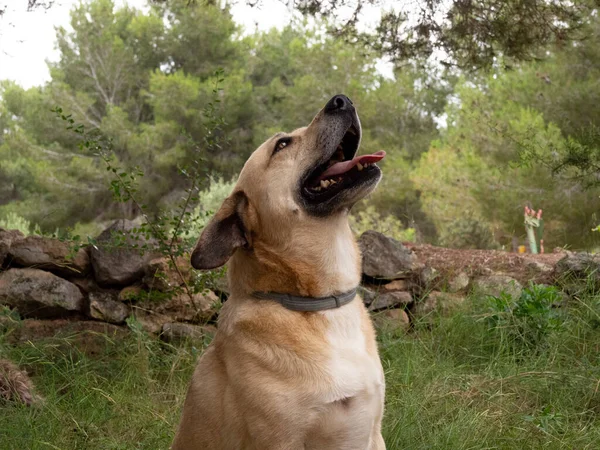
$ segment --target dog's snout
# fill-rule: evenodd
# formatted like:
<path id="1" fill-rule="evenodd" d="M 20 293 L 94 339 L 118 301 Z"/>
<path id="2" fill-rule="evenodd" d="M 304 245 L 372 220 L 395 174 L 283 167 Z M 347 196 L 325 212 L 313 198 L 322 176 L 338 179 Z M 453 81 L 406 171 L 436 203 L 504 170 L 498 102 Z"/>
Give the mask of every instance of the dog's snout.
<path id="1" fill-rule="evenodd" d="M 336 95 L 331 98 L 325 106 L 325 113 L 331 113 L 339 111 L 353 110 L 353 105 L 351 100 L 347 96 L 343 95 Z"/>

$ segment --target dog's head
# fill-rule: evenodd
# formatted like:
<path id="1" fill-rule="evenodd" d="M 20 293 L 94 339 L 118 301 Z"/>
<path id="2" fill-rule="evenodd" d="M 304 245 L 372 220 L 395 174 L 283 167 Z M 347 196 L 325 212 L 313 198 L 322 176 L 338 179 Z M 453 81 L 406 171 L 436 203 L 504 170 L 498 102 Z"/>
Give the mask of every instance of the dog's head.
<path id="1" fill-rule="evenodd" d="M 381 177 L 381 172 L 375 163 L 385 157 L 385 151 L 369 155 L 356 156 L 361 138 L 361 125 L 355 108 L 349 98 L 343 95 L 337 95 L 330 99 L 307 127 L 300 128 L 290 133 L 278 133 L 267 140 L 253 153 L 244 166 L 232 194 L 227 198 L 211 222 L 204 230 L 192 255 L 192 265 L 197 269 L 210 269 L 224 265 L 238 247 L 250 249 L 258 243 L 268 247 L 284 246 L 299 234 L 310 240 L 310 235 L 318 234 L 338 223 L 335 219 L 346 215 L 351 206 L 371 192 L 375 188 Z"/>

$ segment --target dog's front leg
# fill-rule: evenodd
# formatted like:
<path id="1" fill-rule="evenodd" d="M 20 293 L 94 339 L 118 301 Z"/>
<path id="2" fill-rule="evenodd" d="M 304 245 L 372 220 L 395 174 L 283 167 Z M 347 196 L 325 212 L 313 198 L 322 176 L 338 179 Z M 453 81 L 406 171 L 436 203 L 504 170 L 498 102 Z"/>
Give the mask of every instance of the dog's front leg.
<path id="1" fill-rule="evenodd" d="M 369 450 L 386 450 L 386 445 L 381 432 L 383 416 L 384 406 L 383 398 L 385 389 L 382 384 L 381 391 L 381 402 L 379 406 L 379 410 L 376 417 L 371 433 L 371 442 Z"/>
<path id="2" fill-rule="evenodd" d="M 371 440 L 371 444 L 368 450 L 386 450 L 386 445 L 383 438 L 382 434 L 380 432 L 376 432 L 378 433 L 375 433 Z"/>

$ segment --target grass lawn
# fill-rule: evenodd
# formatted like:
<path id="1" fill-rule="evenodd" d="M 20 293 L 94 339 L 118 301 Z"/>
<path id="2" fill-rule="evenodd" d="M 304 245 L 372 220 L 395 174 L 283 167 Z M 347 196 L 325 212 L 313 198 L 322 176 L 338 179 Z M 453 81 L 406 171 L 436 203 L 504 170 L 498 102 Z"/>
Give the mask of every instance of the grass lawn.
<path id="1" fill-rule="evenodd" d="M 457 311 L 446 317 L 434 314 L 421 321 L 410 334 L 383 330 L 379 334 L 381 354 L 387 381 L 386 412 L 384 435 L 389 449 L 600 449 L 600 296 L 591 294 L 570 300 L 567 307 L 552 308 L 555 293 L 542 289 L 531 289 L 518 300 L 471 298 Z M 7 357 L 29 371 L 39 393 L 46 398 L 44 406 L 34 408 L 0 405 L 0 449 L 167 449 L 171 441 L 195 361 L 203 348 L 190 345 L 172 346 L 148 337 L 134 328 L 130 337 L 119 341 L 103 338 L 93 355 L 81 351 L 71 335 L 11 347 L 0 334 L 0 357 Z"/>

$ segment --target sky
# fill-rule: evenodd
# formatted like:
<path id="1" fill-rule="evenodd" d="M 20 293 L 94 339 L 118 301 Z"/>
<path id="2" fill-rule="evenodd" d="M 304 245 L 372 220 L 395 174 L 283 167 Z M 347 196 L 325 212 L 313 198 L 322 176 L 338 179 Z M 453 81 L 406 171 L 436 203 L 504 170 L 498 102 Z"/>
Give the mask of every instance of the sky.
<path id="1" fill-rule="evenodd" d="M 7 6 L 6 12 L 0 19 L 0 80 L 7 79 L 13 80 L 25 88 L 43 84 L 50 79 L 46 61 L 57 61 L 59 54 L 55 47 L 55 27 L 62 26 L 69 29 L 69 12 L 74 5 L 78 4 L 80 0 L 55 0 L 50 9 L 38 8 L 32 12 L 27 12 L 27 0 L 0 0 L 0 7 Z M 263 0 L 262 5 L 253 8 L 241 0 L 232 7 L 232 14 L 235 21 L 243 26 L 246 31 L 250 32 L 257 28 L 261 30 L 267 30 L 273 27 L 282 28 L 291 18 L 291 13 L 280 0 Z M 125 3 L 140 9 L 145 8 L 146 0 L 114 0 L 118 7 Z M 365 24 L 373 23 L 380 15 L 381 10 L 378 8 L 365 11 Z M 391 66 L 382 61 L 378 66 L 378 70 L 384 75 L 391 76 Z"/>

